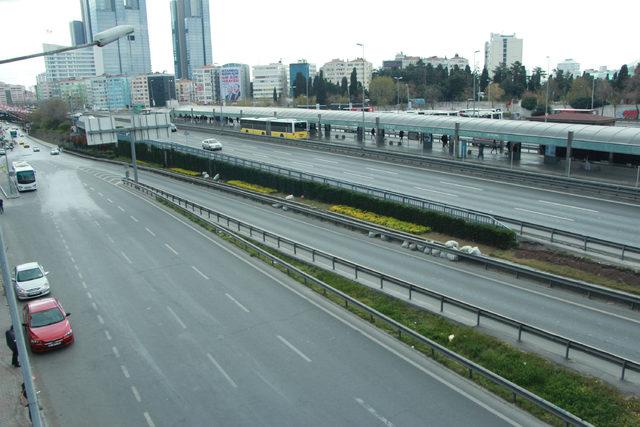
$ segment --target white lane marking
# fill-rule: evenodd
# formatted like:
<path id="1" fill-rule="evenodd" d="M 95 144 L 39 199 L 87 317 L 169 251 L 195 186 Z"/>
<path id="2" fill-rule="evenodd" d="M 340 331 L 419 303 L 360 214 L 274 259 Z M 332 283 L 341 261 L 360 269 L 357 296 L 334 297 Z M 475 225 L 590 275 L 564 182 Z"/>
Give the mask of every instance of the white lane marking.
<path id="1" fill-rule="evenodd" d="M 110 203 L 113 203 L 113 201 L 109 198 L 105 199 Z"/>
<path id="2" fill-rule="evenodd" d="M 113 345 L 112 350 L 116 358 L 120 358 L 120 354 L 118 349 L 116 349 L 118 348 L 114 346 Z"/>
<path id="3" fill-rule="evenodd" d="M 207 353 L 207 356 L 209 359 L 214 365 L 218 370 L 225 378 L 229 383 L 232 387 L 237 388 L 237 385 L 233 380 L 219 364 L 210 353 Z"/>
<path id="4" fill-rule="evenodd" d="M 150 229 L 145 227 L 145 230 L 150 234 L 155 237 L 156 235 L 155 233 L 150 230 Z"/>
<path id="5" fill-rule="evenodd" d="M 94 220 L 94 224 L 95 223 L 97 227 L 101 228 L 101 225 L 98 221 Z"/>
<path id="6" fill-rule="evenodd" d="M 361 406 L 368 412 L 377 419 L 383 424 L 388 427 L 392 427 L 395 425 L 394 424 L 385 418 L 378 414 L 376 410 L 365 402 L 364 401 L 363 399 L 359 398 L 355 398 L 356 402 Z"/>
<path id="7" fill-rule="evenodd" d="M 107 340 L 111 341 L 112 339 L 112 338 L 108 330 L 105 330 L 104 332 L 107 339 Z"/>
<path id="8" fill-rule="evenodd" d="M 75 270 L 78 271 L 79 271 L 79 267 L 76 265 L 74 265 Z"/>
<path id="9" fill-rule="evenodd" d="M 155 427 L 155 425 L 150 416 L 148 412 L 144 412 L 143 414 L 147 423 L 149 427 Z"/>
<path id="10" fill-rule="evenodd" d="M 94 302 L 92 302 L 92 307 L 96 312 L 98 309 L 97 304 Z"/>
<path id="11" fill-rule="evenodd" d="M 118 209 L 122 211 L 123 212 L 125 212 L 125 209 L 120 206 L 118 206 Z"/>
<path id="12" fill-rule="evenodd" d="M 585 211 L 595 213 L 600 212 L 592 209 L 585 208 L 569 205 L 553 202 L 542 200 L 538 200 L 538 202 L 555 206 L 563 207 Z"/>
<path id="13" fill-rule="evenodd" d="M 483 189 L 476 187 L 465 185 L 458 184 L 446 181 L 440 181 L 440 183 L 447 185 L 459 187 L 464 188 L 472 189 L 478 191 L 483 191 Z"/>
<path id="14" fill-rule="evenodd" d="M 174 250 L 171 246 L 166 243 L 165 242 L 164 246 L 176 255 L 178 255 L 178 252 Z"/>
<path id="15" fill-rule="evenodd" d="M 81 272 L 78 272 L 77 274 L 80 279 L 82 280 L 83 278 L 83 276 Z"/>
<path id="16" fill-rule="evenodd" d="M 323 162 L 335 164 L 339 164 L 339 162 L 330 160 L 327 160 L 319 158 L 318 159 L 317 157 L 313 159 L 319 161 Z"/>
<path id="17" fill-rule="evenodd" d="M 105 323 L 104 320 L 101 315 L 100 316 L 98 313 L 97 318 L 100 324 L 104 324 Z"/>
<path id="18" fill-rule="evenodd" d="M 234 297 L 227 293 L 225 293 L 226 296 L 243 310 L 248 313 L 251 312 L 234 298 Z"/>
<path id="19" fill-rule="evenodd" d="M 174 311 L 168 306 L 167 307 L 167 308 L 171 314 L 175 317 L 176 321 L 180 324 L 183 329 L 187 329 L 187 327 L 184 323 Z"/>
<path id="20" fill-rule="evenodd" d="M 277 338 L 283 343 L 307 362 L 311 362 L 311 359 L 307 357 L 307 356 L 281 336 L 277 334 Z"/>
<path id="21" fill-rule="evenodd" d="M 115 243 L 114 239 L 109 235 L 107 235 L 108 240 L 112 243 Z"/>
<path id="22" fill-rule="evenodd" d="M 568 221 L 575 222 L 575 220 L 570 218 L 563 217 L 550 214 L 543 213 L 526 209 L 522 208 L 514 208 L 515 210 L 522 211 L 539 215 Z"/>
<path id="23" fill-rule="evenodd" d="M 99 192 L 98 193 L 100 197 L 104 197 L 103 193 Z"/>
<path id="24" fill-rule="evenodd" d="M 366 167 L 367 170 L 376 171 L 374 172 L 379 172 L 387 174 L 398 175 L 398 174 L 399 173 L 390 171 L 379 169 L 374 168 Z"/>
<path id="25" fill-rule="evenodd" d="M 93 187 L 89 187 L 91 191 L 95 191 L 95 189 Z"/>
<path id="26" fill-rule="evenodd" d="M 208 277 L 198 269 L 194 266 L 192 266 L 192 269 L 195 271 L 202 277 L 206 280 L 209 280 L 209 277 Z"/>
<path id="27" fill-rule="evenodd" d="M 138 219 L 133 216 L 130 215 L 130 218 L 135 222 L 139 222 Z"/>
<path id="28" fill-rule="evenodd" d="M 140 403 L 141 401 L 141 397 L 136 387 L 132 385 L 131 388 L 133 394 L 136 400 Z"/>
<path id="29" fill-rule="evenodd" d="M 92 294 L 89 292 L 86 293 L 88 298 L 91 299 L 92 299 Z"/>
<path id="30" fill-rule="evenodd" d="M 130 378 L 130 375 L 127 369 L 124 365 L 122 365 L 120 366 L 124 376 L 128 379 Z"/>
<path id="31" fill-rule="evenodd" d="M 86 282 L 83 281 L 82 284 L 83 288 L 87 289 L 85 288 L 87 288 Z"/>
<path id="32" fill-rule="evenodd" d="M 76 262 L 74 258 L 75 257 L 70 256 L 70 259 L 73 264 L 77 263 Z M 66 252 L 70 255 L 72 254 L 68 251 Z"/>
<path id="33" fill-rule="evenodd" d="M 297 164 L 309 167 L 314 167 L 314 165 L 309 163 L 297 161 L 290 161 L 290 163 L 295 164 Z"/>
<path id="34" fill-rule="evenodd" d="M 460 197 L 457 195 L 453 194 L 439 191 L 430 189 L 428 189 L 421 187 L 414 187 L 414 188 L 419 190 L 433 193 L 440 194 L 452 197 Z"/>
<path id="35" fill-rule="evenodd" d="M 130 258 L 123 252 L 121 250 L 121 255 L 126 259 L 128 263 L 132 264 L 132 262 Z"/>
<path id="36" fill-rule="evenodd" d="M 373 177 L 368 175 L 364 175 L 356 174 L 348 172 L 344 172 L 343 170 L 343 174 L 354 176 L 362 178 L 372 179 Z"/>

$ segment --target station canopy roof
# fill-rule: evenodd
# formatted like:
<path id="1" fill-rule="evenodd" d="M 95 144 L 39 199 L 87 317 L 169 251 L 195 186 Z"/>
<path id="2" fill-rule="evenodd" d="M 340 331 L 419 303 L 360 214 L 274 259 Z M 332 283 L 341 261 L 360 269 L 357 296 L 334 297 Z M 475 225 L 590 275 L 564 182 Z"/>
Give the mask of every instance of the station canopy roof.
<path id="1" fill-rule="evenodd" d="M 640 155 L 640 127 L 597 126 L 593 125 L 535 122 L 520 120 L 471 118 L 455 116 L 441 116 L 408 114 L 400 112 L 378 112 L 364 112 L 364 127 L 368 129 L 376 127 L 376 120 L 379 119 L 379 127 L 391 131 L 411 131 L 429 133 L 438 135 L 445 134 L 453 135 L 456 122 L 459 126 L 460 137 L 489 139 L 542 145 L 567 146 L 568 131 L 574 133 L 572 147 L 589 150 L 618 153 Z M 345 111 L 287 108 L 211 106 L 195 105 L 185 105 L 174 109 L 175 115 L 182 115 L 238 117 L 259 117 L 292 118 L 325 125 L 357 127 L 363 125 L 363 113 L 358 111 Z"/>

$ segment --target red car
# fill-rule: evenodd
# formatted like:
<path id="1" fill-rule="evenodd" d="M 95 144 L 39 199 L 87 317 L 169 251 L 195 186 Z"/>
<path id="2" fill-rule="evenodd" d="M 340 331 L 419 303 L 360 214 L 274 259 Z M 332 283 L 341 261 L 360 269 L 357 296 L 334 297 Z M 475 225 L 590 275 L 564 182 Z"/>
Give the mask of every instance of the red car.
<path id="1" fill-rule="evenodd" d="M 45 298 L 30 302 L 23 307 L 23 322 L 32 351 L 37 352 L 44 352 L 55 348 L 67 346 L 74 342 L 74 335 L 67 317 L 71 314 L 64 311 L 57 298 Z"/>

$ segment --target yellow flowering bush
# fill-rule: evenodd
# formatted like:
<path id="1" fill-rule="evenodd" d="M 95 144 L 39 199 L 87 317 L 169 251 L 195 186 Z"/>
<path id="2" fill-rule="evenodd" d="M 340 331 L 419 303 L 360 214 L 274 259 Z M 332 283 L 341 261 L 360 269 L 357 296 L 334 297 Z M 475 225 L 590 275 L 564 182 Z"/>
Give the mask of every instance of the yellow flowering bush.
<path id="1" fill-rule="evenodd" d="M 248 190 L 260 193 L 266 194 L 270 194 L 277 193 L 277 190 L 272 188 L 262 186 L 245 182 L 238 180 L 231 180 L 226 182 L 227 184 L 238 187 Z"/>
<path id="2" fill-rule="evenodd" d="M 201 173 L 193 171 L 180 168 L 169 168 L 170 171 L 187 175 L 192 176 L 199 176 L 202 174 Z"/>
<path id="3" fill-rule="evenodd" d="M 411 223 L 386 216 L 379 215 L 374 213 L 360 210 L 352 207 L 341 205 L 332 205 L 329 210 L 333 212 L 349 216 L 361 220 L 369 222 L 392 229 L 413 234 L 423 234 L 431 231 L 430 227 Z"/>

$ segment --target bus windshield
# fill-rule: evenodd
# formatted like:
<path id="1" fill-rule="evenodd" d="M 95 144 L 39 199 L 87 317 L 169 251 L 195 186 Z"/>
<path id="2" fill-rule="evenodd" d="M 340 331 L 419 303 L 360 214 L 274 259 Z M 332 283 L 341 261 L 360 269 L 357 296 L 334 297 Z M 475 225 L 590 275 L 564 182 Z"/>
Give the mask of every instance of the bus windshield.
<path id="1" fill-rule="evenodd" d="M 18 183 L 21 184 L 26 184 L 35 182 L 35 175 L 34 171 L 21 171 L 16 173 L 16 178 Z"/>

